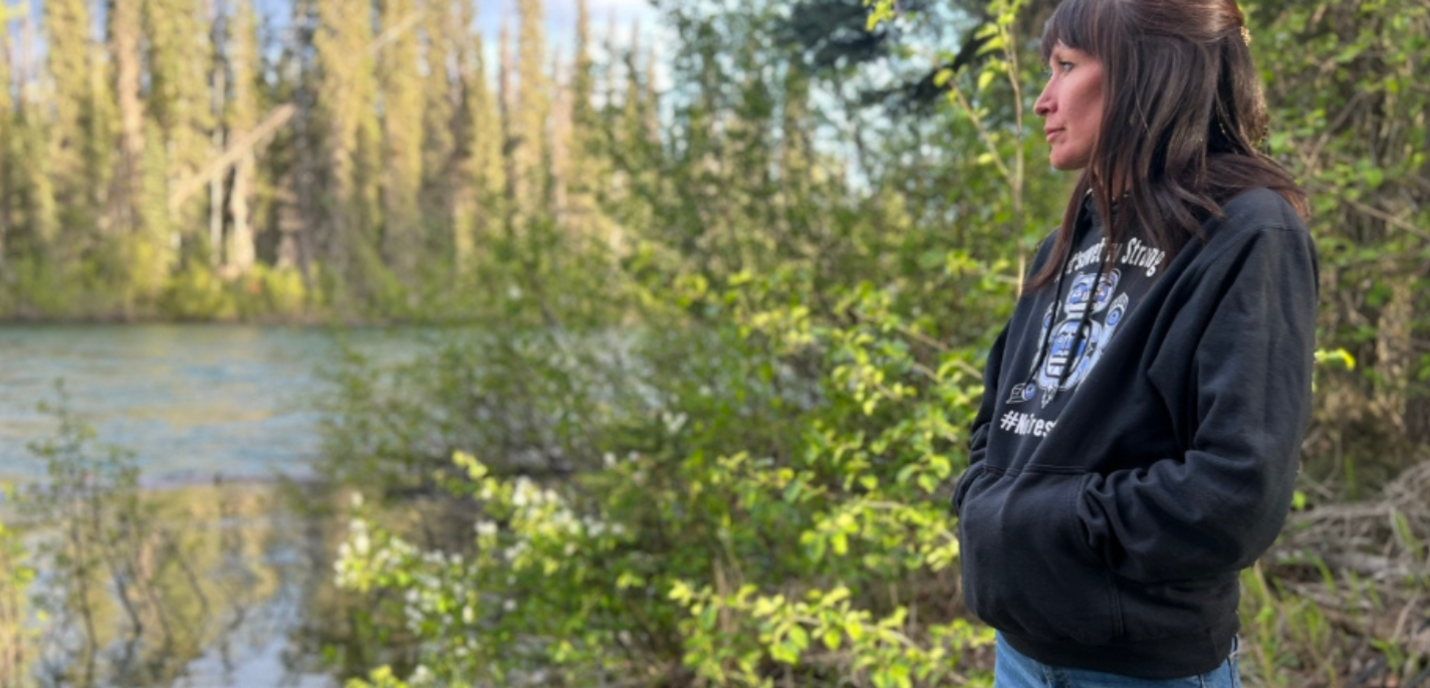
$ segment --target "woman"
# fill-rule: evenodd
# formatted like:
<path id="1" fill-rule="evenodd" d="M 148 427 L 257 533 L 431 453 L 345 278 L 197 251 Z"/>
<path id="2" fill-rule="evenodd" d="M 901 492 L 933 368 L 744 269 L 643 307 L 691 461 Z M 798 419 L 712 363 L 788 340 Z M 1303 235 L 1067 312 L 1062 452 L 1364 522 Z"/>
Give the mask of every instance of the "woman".
<path id="1" fill-rule="evenodd" d="M 1061 225 L 1039 251 L 1016 311 L 989 354 L 982 404 L 970 439 L 970 467 L 955 487 L 966 603 L 998 633 L 996 686 L 1237 686 L 1238 575 L 1272 544 L 1289 509 L 1302 435 L 1308 422 L 1317 282 L 1314 246 L 1302 222 L 1306 200 L 1287 173 L 1255 148 L 1266 130 L 1266 116 L 1242 15 L 1234 0 L 1065 0 L 1048 21 L 1041 45 L 1052 73 L 1035 109 L 1044 119 L 1052 166 L 1081 172 Z"/>

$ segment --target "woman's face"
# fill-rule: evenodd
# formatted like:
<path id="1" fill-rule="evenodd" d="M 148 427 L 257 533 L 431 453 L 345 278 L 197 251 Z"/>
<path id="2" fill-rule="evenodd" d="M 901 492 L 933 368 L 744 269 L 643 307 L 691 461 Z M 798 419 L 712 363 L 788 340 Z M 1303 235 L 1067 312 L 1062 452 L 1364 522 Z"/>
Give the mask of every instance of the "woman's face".
<path id="1" fill-rule="evenodd" d="M 1051 75 L 1035 106 L 1035 112 L 1045 119 L 1045 135 L 1051 147 L 1050 160 L 1053 167 L 1060 170 L 1078 170 L 1087 166 L 1098 139 L 1103 111 L 1102 65 L 1099 60 L 1087 53 L 1058 42 L 1051 52 L 1049 60 Z"/>

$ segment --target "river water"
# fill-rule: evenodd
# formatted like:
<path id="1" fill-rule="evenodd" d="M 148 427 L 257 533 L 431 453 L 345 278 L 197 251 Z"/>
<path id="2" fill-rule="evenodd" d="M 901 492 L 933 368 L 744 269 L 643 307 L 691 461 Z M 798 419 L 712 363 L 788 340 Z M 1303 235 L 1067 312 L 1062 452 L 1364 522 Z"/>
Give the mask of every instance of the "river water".
<path id="1" fill-rule="evenodd" d="M 0 479 L 27 481 L 43 476 L 44 467 L 26 448 L 28 443 L 52 435 L 57 421 L 37 408 L 40 402 L 57 402 L 56 381 L 62 379 L 71 409 L 97 430 L 98 440 L 134 451 L 146 485 L 157 486 L 209 482 L 215 477 L 263 480 L 281 474 L 304 478 L 319 447 L 317 429 L 320 418 L 312 402 L 323 392 L 319 367 L 334 360 L 344 345 L 376 358 L 395 358 L 411 353 L 425 334 L 414 330 L 301 328 L 205 325 L 0 326 Z"/>
<path id="2" fill-rule="evenodd" d="M 44 480 L 45 466 L 25 446 L 55 435 L 57 420 L 37 406 L 60 401 L 55 382 L 62 379 L 69 409 L 96 430 L 97 441 L 132 451 L 145 487 L 178 506 L 174 512 L 195 522 L 184 526 L 194 537 L 184 556 L 202 570 L 203 595 L 222 602 L 212 615 L 214 622 L 246 619 L 190 659 L 164 685 L 176 688 L 221 688 L 285 684 L 309 688 L 339 684 L 309 661 L 295 661 L 293 634 L 303 623 L 304 595 L 310 577 L 330 574 L 297 566 L 313 548 L 296 534 L 303 529 L 261 485 L 280 475 L 307 478 L 320 447 L 320 416 L 315 403 L 325 391 L 320 369 L 349 347 L 375 360 L 393 362 L 414 355 L 431 332 L 369 328 L 342 329 L 197 325 L 61 326 L 0 326 L 0 481 L 24 484 Z M 244 588 L 242 596 L 219 584 L 235 577 L 269 582 Z M 41 651 L 64 662 L 62 642 Z M 210 507 L 215 504 L 244 505 L 218 509 L 221 518 Z M 230 553 L 220 558 L 219 539 Z M 218 476 L 231 488 L 214 487 Z"/>

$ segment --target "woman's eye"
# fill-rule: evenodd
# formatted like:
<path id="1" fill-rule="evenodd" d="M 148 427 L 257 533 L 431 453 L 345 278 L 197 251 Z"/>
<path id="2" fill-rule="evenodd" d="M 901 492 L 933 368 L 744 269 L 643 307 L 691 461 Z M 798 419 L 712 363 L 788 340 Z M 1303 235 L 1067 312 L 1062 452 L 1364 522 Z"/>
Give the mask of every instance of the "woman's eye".
<path id="1" fill-rule="evenodd" d="M 1072 62 L 1063 61 L 1058 63 L 1059 68 L 1064 72 L 1069 71 L 1073 66 Z"/>

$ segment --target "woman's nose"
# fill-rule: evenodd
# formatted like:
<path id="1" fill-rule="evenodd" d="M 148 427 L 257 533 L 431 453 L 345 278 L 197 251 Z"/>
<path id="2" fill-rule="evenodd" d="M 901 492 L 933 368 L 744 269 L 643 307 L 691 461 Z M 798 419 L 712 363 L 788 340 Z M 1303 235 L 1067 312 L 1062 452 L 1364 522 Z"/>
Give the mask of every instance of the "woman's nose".
<path id="1" fill-rule="evenodd" d="M 1034 111 L 1037 115 L 1045 118 L 1055 110 L 1054 101 L 1050 94 L 1051 88 L 1050 82 L 1043 90 L 1035 103 Z"/>

